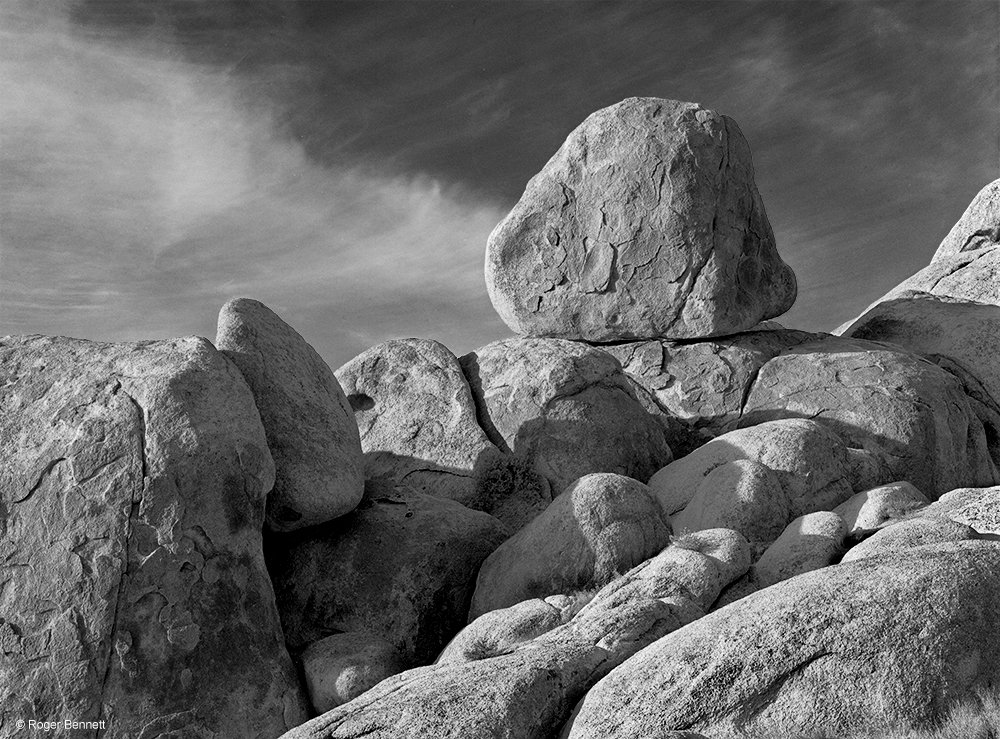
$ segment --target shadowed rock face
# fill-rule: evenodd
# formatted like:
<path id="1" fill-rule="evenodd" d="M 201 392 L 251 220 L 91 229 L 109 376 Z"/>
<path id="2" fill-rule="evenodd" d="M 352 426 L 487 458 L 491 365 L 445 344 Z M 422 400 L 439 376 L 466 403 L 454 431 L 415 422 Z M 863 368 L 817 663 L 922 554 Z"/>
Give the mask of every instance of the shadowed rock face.
<path id="1" fill-rule="evenodd" d="M 772 231 L 755 185 L 749 147 L 735 121 L 694 104 L 656 98 L 630 98 L 590 115 L 571 135 L 538 175 L 531 179 L 520 201 L 489 237 L 485 278 L 495 309 L 516 334 L 600 341 L 629 339 L 707 337 L 740 331 L 789 310 L 797 294 L 794 273 L 777 255 Z"/>
<path id="2" fill-rule="evenodd" d="M 616 473 L 643 481 L 672 459 L 667 428 L 639 402 L 633 385 L 616 359 L 602 350 L 576 342 L 554 339 L 510 339 L 493 342 L 460 359 L 476 402 L 480 423 L 498 447 L 525 460 L 551 483 L 553 497 L 584 475 L 596 472 Z"/>
<path id="3" fill-rule="evenodd" d="M 0 715 L 4 728 L 27 716 L 107 721 L 106 737 L 162 736 L 176 730 L 192 736 L 231 735 L 270 738 L 305 719 L 305 704 L 283 642 L 260 547 L 265 497 L 274 480 L 274 469 L 251 393 L 237 368 L 202 338 L 110 345 L 64 338 L 10 337 L 0 340 L 0 443 L 6 454 L 0 476 L 0 537 L 5 584 L 0 593 Z"/>
<path id="4" fill-rule="evenodd" d="M 353 413 L 335 376 L 320 356 L 296 331 L 262 303 L 245 297 L 228 301 L 219 313 L 216 346 L 238 366 L 253 392 L 275 464 L 276 481 L 267 506 L 267 521 L 272 530 L 285 531 L 320 524 L 349 512 L 359 503 L 364 490 L 364 469 L 358 432 Z"/>
<path id="5" fill-rule="evenodd" d="M 295 652 L 330 634 L 365 630 L 393 644 L 401 653 L 407 666 L 429 663 L 465 624 L 479 564 L 507 537 L 503 524 L 488 514 L 384 481 L 368 481 L 365 498 L 355 511 L 326 525 L 275 537 L 268 540 L 268 564 L 273 580 L 288 646 Z"/>
<path id="6" fill-rule="evenodd" d="M 660 639 L 609 673 L 584 697 L 568 735 L 572 739 L 644 739 L 674 729 L 692 729 L 717 739 L 733 739 L 738 736 L 796 736 L 821 730 L 835 736 L 879 736 L 915 723 L 926 728 L 960 700 L 972 698 L 976 689 L 997 685 L 1000 675 L 1000 589 L 995 574 L 1000 563 L 1000 547 L 992 542 L 962 542 L 928 546 L 871 558 L 802 575 L 745 598 Z"/>

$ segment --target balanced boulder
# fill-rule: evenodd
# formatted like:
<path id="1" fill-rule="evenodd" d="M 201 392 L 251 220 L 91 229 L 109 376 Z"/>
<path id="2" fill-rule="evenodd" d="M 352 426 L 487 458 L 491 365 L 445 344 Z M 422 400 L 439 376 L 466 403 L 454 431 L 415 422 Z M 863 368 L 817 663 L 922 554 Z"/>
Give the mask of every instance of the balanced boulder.
<path id="1" fill-rule="evenodd" d="M 236 366 L 203 338 L 116 344 L 31 336 L 0 338 L 0 442 L 5 458 L 0 473 L 0 560 L 5 564 L 0 604 L 0 721 L 5 736 L 24 719 L 106 721 L 102 735 L 111 738 L 170 735 L 273 737 L 306 719 L 306 703 L 282 639 L 273 592 L 264 565 L 261 540 L 266 495 L 274 480 L 274 467 L 252 394 Z"/>
<path id="2" fill-rule="evenodd" d="M 481 456 L 496 453 L 496 449 L 477 422 L 475 404 L 457 358 L 439 342 L 422 339 L 390 340 L 367 350 L 337 370 L 336 375 L 354 408 L 369 478 L 381 477 L 397 481 L 427 494 L 455 500 L 468 507 L 487 511 L 500 500 L 480 500 L 472 472 Z"/>
<path id="3" fill-rule="evenodd" d="M 507 537 L 502 523 L 487 514 L 383 480 L 372 480 L 366 486 L 366 496 L 355 511 L 326 525 L 270 538 L 267 564 L 272 575 L 286 640 L 294 653 L 328 635 L 344 632 L 366 631 L 391 643 L 400 651 L 407 666 L 430 663 L 465 623 L 477 571 L 482 561 Z"/>
<path id="4" fill-rule="evenodd" d="M 470 620 L 495 609 L 507 607 L 528 599 L 602 587 L 615 577 L 659 552 L 668 543 L 671 530 L 669 520 L 647 487 L 635 480 L 618 475 L 599 473 L 582 477 L 552 502 L 548 509 L 494 551 L 480 568 L 470 612 Z"/>
<path id="5" fill-rule="evenodd" d="M 583 475 L 596 472 L 611 472 L 644 481 L 672 459 L 666 427 L 638 401 L 631 382 L 615 358 L 599 349 L 580 343 L 555 339 L 511 339 L 494 342 L 460 359 L 477 405 L 479 421 L 498 447 L 523 459 L 550 481 L 554 497 Z"/>
<path id="6" fill-rule="evenodd" d="M 630 98 L 589 115 L 528 185 L 520 201 L 489 237 L 486 262 L 486 283 L 495 308 L 511 329 L 521 336 L 546 336 L 599 342 L 628 339 L 709 337 L 741 331 L 790 309 L 797 293 L 794 273 L 779 257 L 754 177 L 749 146 L 734 120 L 694 104 L 656 98 Z"/>
<path id="7" fill-rule="evenodd" d="M 995 688 L 1000 678 L 1000 587 L 995 574 L 1000 566 L 1000 545 L 975 541 L 922 547 L 815 571 L 755 593 L 658 640 L 612 671 L 586 694 L 568 734 L 571 739 L 644 739 L 675 730 L 695 730 L 717 739 L 751 736 L 885 736 L 908 728 L 930 729 L 958 703 L 975 699 L 977 690 Z"/>
<path id="8" fill-rule="evenodd" d="M 262 303 L 243 297 L 227 302 L 219 313 L 216 346 L 239 367 L 252 392 L 263 423 L 275 468 L 275 486 L 268 499 L 267 521 L 272 530 L 285 531 L 319 524 L 349 512 L 358 504 L 363 493 L 364 471 L 357 427 L 341 386 L 323 359 L 296 331 Z"/>

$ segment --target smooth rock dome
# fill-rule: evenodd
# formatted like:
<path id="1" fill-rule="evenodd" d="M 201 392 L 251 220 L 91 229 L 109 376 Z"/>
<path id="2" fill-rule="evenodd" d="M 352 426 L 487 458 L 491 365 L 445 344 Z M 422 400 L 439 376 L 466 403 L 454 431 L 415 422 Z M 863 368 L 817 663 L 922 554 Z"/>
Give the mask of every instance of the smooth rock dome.
<path id="1" fill-rule="evenodd" d="M 495 309 L 514 332 L 523 336 L 546 336 L 597 342 L 656 338 L 689 339 L 731 334 L 788 311 L 797 295 L 794 271 L 780 259 L 755 181 L 749 146 L 734 120 L 694 104 L 656 98 L 630 98 L 590 115 L 530 182 L 519 202 L 489 237 L 486 261 L 486 283 Z"/>

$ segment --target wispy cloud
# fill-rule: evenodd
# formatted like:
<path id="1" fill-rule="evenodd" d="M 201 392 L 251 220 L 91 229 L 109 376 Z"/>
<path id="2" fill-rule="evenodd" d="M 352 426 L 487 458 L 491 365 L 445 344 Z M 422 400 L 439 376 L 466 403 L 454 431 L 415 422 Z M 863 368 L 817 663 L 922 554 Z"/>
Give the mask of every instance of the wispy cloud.
<path id="1" fill-rule="evenodd" d="M 20 13 L 14 31 L 5 23 L 0 81 L 3 180 L 0 184 L 0 327 L 5 332 L 38 331 L 111 339 L 214 333 L 215 314 L 224 300 L 237 294 L 259 297 L 284 315 L 336 365 L 377 340 L 394 334 L 437 337 L 463 351 L 504 332 L 489 304 L 481 276 L 486 235 L 504 214 L 494 205 L 466 197 L 457 188 L 426 177 L 393 175 L 364 162 L 334 168 L 313 163 L 297 142 L 284 136 L 271 110 L 250 107 L 241 97 L 240 83 L 223 71 L 181 60 L 164 49 L 112 46 L 79 33 L 61 17 Z"/>

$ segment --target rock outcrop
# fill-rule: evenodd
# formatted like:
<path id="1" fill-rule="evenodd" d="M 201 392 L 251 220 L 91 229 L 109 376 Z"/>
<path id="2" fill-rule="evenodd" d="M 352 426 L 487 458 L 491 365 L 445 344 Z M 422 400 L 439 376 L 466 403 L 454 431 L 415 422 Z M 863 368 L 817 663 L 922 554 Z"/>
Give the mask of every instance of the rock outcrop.
<path id="1" fill-rule="evenodd" d="M 5 736 L 18 719 L 106 721 L 102 735 L 110 738 L 167 735 L 273 737 L 306 719 L 305 701 L 283 644 L 272 590 L 264 565 L 260 542 L 266 495 L 274 482 L 274 468 L 254 400 L 238 369 L 202 338 L 111 345 L 73 339 L 30 336 L 0 338 L 0 443 L 6 456 L 0 474 L 0 557 L 4 571 L 0 600 L 0 721 Z"/>
<path id="2" fill-rule="evenodd" d="M 480 569 L 470 612 L 470 620 L 495 609 L 504 608 L 529 599 L 602 587 L 618 575 L 656 554 L 668 543 L 671 531 L 670 522 L 647 487 L 635 480 L 618 475 L 602 473 L 583 476 L 559 496 L 544 512 L 489 555 Z"/>
<path id="3" fill-rule="evenodd" d="M 465 739 L 493 739 L 500 736 L 545 739 L 556 735 L 566 721 L 575 702 L 608 671 L 655 640 L 700 617 L 730 578 L 738 576 L 750 562 L 746 543 L 734 532 L 716 529 L 689 538 L 683 546 L 672 546 L 601 589 L 570 621 L 524 643 L 514 645 L 511 651 L 468 661 L 454 660 L 411 670 L 384 681 L 366 694 L 291 731 L 283 739 L 344 739 L 364 736 L 373 739 L 395 739 L 399 737 L 461 737 Z"/>
<path id="4" fill-rule="evenodd" d="M 479 496 L 473 473 L 479 459 L 497 451 L 477 422 L 475 404 L 457 358 L 439 342 L 421 339 L 405 339 L 385 342 L 367 350 L 337 370 L 335 375 L 344 388 L 355 415 L 360 432 L 367 477 L 392 479 L 427 494 L 454 500 L 468 507 L 491 512 L 493 505 L 503 502 Z"/>
<path id="5" fill-rule="evenodd" d="M 666 427 L 647 411 L 637 399 L 631 383 L 616 360 L 607 353 L 584 344 L 555 339 L 511 339 L 494 342 L 460 359 L 477 405 L 479 422 L 500 449 L 526 460 L 532 467 L 550 481 L 554 496 L 585 474 L 600 472 L 620 474 L 643 481 L 672 459 Z"/>
<path id="6" fill-rule="evenodd" d="M 894 299 L 909 291 L 923 292 L 981 303 L 1000 305 L 1000 178 L 985 186 L 975 197 L 970 205 L 939 246 L 928 266 L 905 280 L 869 306 L 863 313 L 867 313 L 879 304 Z M 854 322 L 850 321 L 837 329 L 836 333 L 842 333 Z"/>
<path id="7" fill-rule="evenodd" d="M 323 523 L 351 511 L 361 499 L 364 487 L 364 471 L 357 428 L 342 388 L 328 366 L 317 353 L 296 331 L 262 303 L 246 298 L 237 298 L 226 303 L 219 313 L 216 345 L 240 370 L 249 385 L 261 417 L 275 466 L 275 485 L 268 498 L 267 521 L 272 530 L 287 531 Z"/>
<path id="8" fill-rule="evenodd" d="M 280 536 L 273 536 L 268 545 L 268 566 L 273 579 L 285 637 L 294 654 L 327 635 L 344 632 L 367 631 L 393 644 L 401 653 L 407 666 L 430 663 L 447 643 L 465 624 L 476 573 L 484 559 L 502 543 L 507 533 L 499 521 L 482 512 L 471 510 L 453 501 L 426 495 L 401 485 L 377 480 L 367 483 L 365 498 L 354 512 L 325 525 Z"/>
<path id="9" fill-rule="evenodd" d="M 956 487 L 993 485 L 998 475 L 989 452 L 985 430 L 958 379 L 926 360 L 889 345 L 853 339 L 830 337 L 793 348 L 766 363 L 750 390 L 739 425 L 752 426 L 775 419 L 796 417 L 812 419 L 838 433 L 848 446 L 875 452 L 885 463 L 891 476 L 884 481 L 907 480 L 932 499 Z"/>
<path id="10" fill-rule="evenodd" d="M 733 739 L 744 735 L 795 736 L 821 731 L 828 735 L 882 736 L 907 727 L 930 728 L 959 701 L 973 698 L 977 689 L 995 687 L 1000 679 L 1000 588 L 995 573 L 1000 565 L 1000 547 L 991 542 L 962 542 L 914 549 L 816 571 L 771 587 L 711 614 L 655 642 L 608 674 L 584 698 L 568 734 L 571 739 L 643 739 L 673 730 L 694 730 L 716 739 Z"/>
<path id="11" fill-rule="evenodd" d="M 495 308 L 511 329 L 521 336 L 544 336 L 600 342 L 629 339 L 707 337 L 737 332 L 789 310 L 797 294 L 794 273 L 779 257 L 761 199 L 756 188 L 749 146 L 734 120 L 693 104 L 655 98 L 630 98 L 588 116 L 530 183 L 520 201 L 489 237 L 486 262 L 486 283 Z"/>

